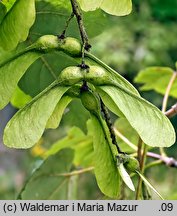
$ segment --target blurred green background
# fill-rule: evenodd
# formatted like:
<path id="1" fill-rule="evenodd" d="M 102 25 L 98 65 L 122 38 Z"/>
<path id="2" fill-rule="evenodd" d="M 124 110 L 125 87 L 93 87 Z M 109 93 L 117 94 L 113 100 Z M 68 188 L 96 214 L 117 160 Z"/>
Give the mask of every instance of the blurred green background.
<path id="1" fill-rule="evenodd" d="M 121 74 L 139 89 L 139 85 L 135 84 L 133 80 L 138 72 L 148 66 L 167 66 L 175 69 L 175 63 L 177 60 L 177 9 L 177 1 L 173 0 L 164 1 L 156 0 L 133 0 L 133 10 L 131 14 L 124 17 L 116 17 L 108 15 L 109 19 L 107 30 L 95 37 L 91 39 L 92 51 L 95 55 L 105 62 Z M 10 150 L 4 147 L 2 143 L 2 132 L 5 124 L 15 111 L 10 105 L 0 112 L 0 130 L 1 136 L 0 159 L 0 199 L 15 199 L 27 179 L 36 168 L 41 164 L 42 159 L 39 155 L 54 142 L 60 138 L 64 137 L 69 128 L 73 125 L 79 126 L 85 131 L 85 123 L 88 118 L 88 116 L 81 107 L 79 103 L 75 102 L 70 105 L 69 109 L 67 109 L 61 124 L 59 128 L 55 130 L 47 130 L 44 135 L 41 141 L 42 145 L 40 144 L 31 150 Z M 167 167 L 163 165 L 149 169 L 147 176 L 150 180 L 166 199 L 177 199 L 177 169 Z M 79 186 L 77 194 L 77 199 L 107 199 L 99 191 L 94 177 L 92 173 L 89 173 L 79 176 Z M 141 92 L 141 95 L 160 108 L 162 104 L 163 96 L 153 91 Z M 167 150 L 168 155 L 177 159 L 177 144 Z M 134 199 L 134 195 L 126 188 L 125 193 L 127 199 Z M 172 119 L 175 130 L 177 130 L 177 116 Z M 175 98 L 170 97 L 168 107 L 175 103 Z M 83 113 L 82 119 L 74 114 L 77 113 L 79 108 L 80 117 Z"/>

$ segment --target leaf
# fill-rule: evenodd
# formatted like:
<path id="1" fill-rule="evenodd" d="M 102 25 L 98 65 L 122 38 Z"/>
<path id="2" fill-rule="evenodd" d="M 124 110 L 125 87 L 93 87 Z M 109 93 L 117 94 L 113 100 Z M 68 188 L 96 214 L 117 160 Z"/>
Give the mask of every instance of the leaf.
<path id="1" fill-rule="evenodd" d="M 110 0 L 103 0 L 102 4 L 101 5 L 101 9 L 108 13 L 112 15 L 121 16 L 127 15 L 131 12 L 132 8 L 132 4 L 131 0 L 112 0 L 110 3 Z"/>
<path id="2" fill-rule="evenodd" d="M 7 104 L 10 100 L 15 89 L 16 89 L 17 85 L 18 82 L 25 72 L 30 65 L 37 59 L 41 56 L 41 55 L 42 54 L 30 51 L 14 59 L 8 61 L 4 63 L 0 64 L 0 109 L 7 105 Z"/>
<path id="3" fill-rule="evenodd" d="M 133 183 L 131 179 L 129 174 L 127 172 L 122 163 L 120 165 L 119 163 L 118 170 L 119 172 L 122 178 L 122 179 L 127 186 L 133 191 L 135 191 L 135 188 Z"/>
<path id="4" fill-rule="evenodd" d="M 119 195 L 120 187 L 120 178 L 117 168 L 116 162 L 110 145 L 110 141 L 106 138 L 105 140 L 106 135 L 102 125 L 101 126 L 100 121 L 96 116 L 92 115 L 91 114 L 92 123 L 94 127 L 93 141 L 94 151 L 94 160 L 95 174 L 97 182 L 98 185 L 101 191 L 106 195 L 110 197 L 116 197 Z"/>
<path id="5" fill-rule="evenodd" d="M 59 75 L 60 71 L 68 66 L 78 65 L 78 61 L 67 56 L 62 53 L 53 53 L 45 55 L 41 58 L 31 66 L 20 81 L 19 85 L 22 90 L 33 97 L 39 93 L 55 80 L 58 75 Z M 28 38 L 29 40 L 26 41 L 27 44 L 33 42 L 42 35 L 51 34 L 56 35 L 61 34 L 65 26 L 67 20 L 71 13 L 71 5 L 69 1 L 62 0 L 58 1 L 51 0 L 40 1 L 42 0 L 36 0 L 36 19 L 34 24 L 31 28 Z M 90 38 L 94 37 L 103 32 L 103 30 L 110 27 L 109 22 L 113 23 L 110 18 L 106 14 L 100 10 L 97 10 L 93 12 L 84 13 L 84 24 L 87 30 L 89 37 Z M 67 35 L 80 39 L 77 22 L 74 18 L 70 24 L 69 28 L 67 30 Z M 46 23 L 50 23 L 50 25 L 46 25 Z"/>
<path id="6" fill-rule="evenodd" d="M 70 196 L 69 191 L 68 192 L 70 181 L 69 183 L 70 178 L 61 175 L 64 173 L 68 173 L 70 171 L 74 155 L 74 151 L 70 149 L 64 149 L 59 152 L 58 153 L 47 158 L 42 164 L 32 175 L 28 181 L 20 195 L 21 199 L 26 200 L 26 199 L 31 200 L 51 200 L 58 199 L 56 200 L 64 199 L 68 199 L 68 196 Z M 48 185 L 48 187 L 45 186 Z"/>
<path id="7" fill-rule="evenodd" d="M 174 144 L 175 140 L 175 134 L 174 129 L 168 118 L 156 107 L 152 104 L 139 96 L 136 95 L 126 89 L 124 89 L 121 85 L 117 84 L 117 87 L 113 86 L 103 86 L 97 87 L 98 92 L 101 97 L 106 93 L 115 103 L 127 119 L 132 127 L 137 131 L 144 143 L 153 147 L 168 147 Z M 120 113 L 114 113 L 118 115 Z M 108 107 L 109 109 L 109 104 Z"/>
<path id="8" fill-rule="evenodd" d="M 137 146 L 139 138 L 139 137 L 138 133 L 134 130 L 127 120 L 126 118 L 120 118 L 116 120 L 114 124 L 114 127 L 132 143 Z M 131 153 L 135 151 L 133 150 L 128 145 L 128 144 L 123 141 L 117 136 L 117 141 L 120 147 L 124 152 L 128 152 Z"/>
<path id="9" fill-rule="evenodd" d="M 52 34 L 56 35 L 61 34 L 64 28 L 67 20 L 70 15 L 72 10 L 71 5 L 69 1 L 62 0 L 58 1 L 51 1 L 47 0 L 47 1 L 36 0 L 36 18 L 35 22 L 30 31 L 30 32 L 29 36 L 32 41 L 36 40 L 39 36 L 46 34 Z M 109 17 L 103 12 L 100 9 L 98 10 L 86 13 L 83 13 L 84 20 L 84 24 L 87 30 L 89 37 L 94 37 L 102 33 L 104 29 L 109 27 L 108 23 Z M 79 38 L 79 34 L 76 19 L 74 19 L 70 22 L 70 26 L 67 30 L 67 35 L 69 35 L 76 38 Z M 46 21 L 50 23 L 50 25 L 45 25 Z M 91 21 L 94 20 L 94 23 Z"/>
<path id="10" fill-rule="evenodd" d="M 45 154 L 46 157 L 55 154 L 62 149 L 67 148 L 71 148 L 75 150 L 74 162 L 73 162 L 75 166 L 78 166 L 87 167 L 91 165 L 93 165 L 92 161 L 93 152 L 92 137 L 84 134 L 80 129 L 76 127 L 72 127 L 69 131 L 66 137 L 55 142 Z"/>
<path id="11" fill-rule="evenodd" d="M 0 1 L 0 23 L 1 23 L 6 13 L 6 8 Z"/>
<path id="12" fill-rule="evenodd" d="M 111 83 L 111 85 L 116 85 L 116 83 L 118 83 L 123 87 L 129 90 L 135 94 L 139 96 L 139 93 L 135 87 L 127 80 L 116 71 L 103 62 L 98 58 L 89 52 L 86 52 L 85 55 L 87 60 L 89 60 L 89 65 L 95 65 L 95 64 L 102 67 L 106 72 L 107 73 L 109 78 L 108 83 Z"/>
<path id="13" fill-rule="evenodd" d="M 4 144 L 9 147 L 18 148 L 29 148 L 33 146 L 40 138 L 41 137 L 44 130 L 47 122 L 49 118 L 63 94 L 67 91 L 68 87 L 53 87 L 55 83 L 36 97 L 28 104 L 14 115 L 8 123 L 4 131 L 4 138 L 3 136 Z"/>
<path id="14" fill-rule="evenodd" d="M 7 14 L 0 25 L 0 47 L 1 47 L 5 50 L 12 50 L 16 47 L 19 42 L 26 40 L 30 28 L 34 22 L 35 18 L 35 1 L 33 0 L 27 0 L 29 1 L 23 0 L 17 0 L 11 9 Z"/>
<path id="15" fill-rule="evenodd" d="M 87 130 L 86 123 L 90 116 L 88 111 L 83 107 L 80 100 L 76 99 L 72 101 L 68 107 L 68 111 L 66 113 L 63 117 L 62 122 L 64 125 L 71 126 L 76 126 L 83 130 L 85 133 Z"/>
<path id="16" fill-rule="evenodd" d="M 16 0 L 2 0 L 2 2 L 5 6 L 7 9 L 8 12 L 14 4 L 16 2 L 14 1 L 18 1 Z"/>
<path id="17" fill-rule="evenodd" d="M 121 16 L 126 15 L 130 13 L 132 9 L 132 4 L 131 0 L 111 0 L 113 1 L 107 0 L 78 0 L 82 9 L 82 10 L 86 11 L 90 11 L 94 10 L 98 8 L 100 8 L 106 12 L 112 15 Z"/>
<path id="18" fill-rule="evenodd" d="M 150 188 L 163 200 L 165 199 L 160 195 L 160 194 L 151 184 L 139 171 L 136 171 L 136 172 L 142 179 L 146 185 Z"/>
<path id="19" fill-rule="evenodd" d="M 86 136 L 80 129 L 76 127 L 72 127 L 68 132 L 67 136 L 62 139 L 59 140 L 54 143 L 46 153 L 45 156 L 47 156 L 47 157 L 51 155 L 55 154 L 59 151 L 64 148 L 69 148 L 67 147 L 73 148 L 80 142 L 85 141 L 86 137 Z"/>
<path id="20" fill-rule="evenodd" d="M 47 128 L 53 128 L 53 129 L 57 128 L 60 122 L 64 111 L 69 103 L 71 102 L 72 98 L 68 96 L 63 96 L 56 106 L 52 114 L 48 120 L 46 127 Z"/>
<path id="21" fill-rule="evenodd" d="M 135 79 L 135 82 L 142 84 L 144 84 L 139 88 L 143 91 L 153 90 L 164 95 L 166 91 L 167 87 L 174 72 L 171 68 L 165 67 L 149 67 L 142 70 L 141 70 L 138 74 Z M 177 80 L 175 80 L 171 88 L 169 95 L 174 97 L 177 98 L 177 90 L 176 92 L 177 86 Z"/>
<path id="22" fill-rule="evenodd" d="M 78 0 L 79 3 L 82 10 L 87 11 L 92 11 L 97 9 L 102 5 L 100 4 L 104 1 L 102 0 L 88 0 L 90 1 L 86 0 L 88 1 L 84 0 Z"/>
<path id="23" fill-rule="evenodd" d="M 19 87 L 26 93 L 32 96 L 33 97 L 40 93 L 42 91 L 48 86 L 55 80 L 56 80 L 60 72 L 65 68 L 72 65 L 73 66 L 79 64 L 73 59 L 62 53 L 58 52 L 54 53 L 52 53 L 46 54 L 40 58 L 40 59 L 30 66 L 22 78 L 19 83 Z"/>
<path id="24" fill-rule="evenodd" d="M 24 106 L 32 99 L 31 96 L 30 96 L 26 94 L 17 86 L 16 90 L 14 92 L 10 101 L 13 106 L 17 108 L 22 108 Z"/>

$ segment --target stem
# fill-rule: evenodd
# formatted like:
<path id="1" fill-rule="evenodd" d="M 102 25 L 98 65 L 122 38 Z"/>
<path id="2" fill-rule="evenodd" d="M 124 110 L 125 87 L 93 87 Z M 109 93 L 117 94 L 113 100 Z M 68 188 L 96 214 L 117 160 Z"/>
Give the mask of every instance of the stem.
<path id="1" fill-rule="evenodd" d="M 162 112 L 165 113 L 167 106 L 169 95 L 170 91 L 175 80 L 177 76 L 177 73 L 175 72 L 174 71 L 173 75 L 172 75 L 167 87 L 166 90 L 163 100 L 162 107 Z"/>
<path id="2" fill-rule="evenodd" d="M 137 158 L 139 162 L 140 163 L 141 163 L 142 157 L 142 150 L 143 142 L 141 138 L 139 136 L 138 145 L 137 154 Z"/>
<path id="3" fill-rule="evenodd" d="M 115 134 L 112 122 L 111 121 L 110 115 L 107 109 L 107 108 L 103 102 L 101 98 L 100 97 L 101 109 L 104 115 L 105 120 L 109 130 L 112 141 L 112 145 L 113 143 L 116 147 L 119 154 L 124 153 L 122 150 L 121 152 L 121 150 L 117 143 Z"/>
<path id="4" fill-rule="evenodd" d="M 120 132 L 117 128 L 114 127 L 114 129 L 115 135 L 116 135 L 122 140 L 131 148 L 136 151 L 137 151 L 137 146 L 135 145 L 131 142 L 121 133 Z"/>
<path id="5" fill-rule="evenodd" d="M 142 155 L 140 163 L 140 173 L 142 173 L 143 175 L 145 167 L 145 163 L 147 151 L 147 146 L 144 144 L 143 154 Z M 137 189 L 136 194 L 136 200 L 139 200 L 140 199 L 140 195 L 142 186 L 142 179 L 143 178 L 139 177 Z"/>
<path id="6" fill-rule="evenodd" d="M 82 65 L 84 69 L 85 63 L 84 59 L 85 51 L 86 49 L 88 52 L 91 47 L 91 44 L 90 46 L 89 41 L 87 33 L 84 26 L 83 18 L 82 13 L 78 4 L 77 0 L 70 0 L 72 7 L 73 13 L 76 17 L 80 33 L 81 38 L 83 43 L 82 54 Z"/>
<path id="7" fill-rule="evenodd" d="M 145 169 L 147 169 L 153 167 L 157 165 L 162 164 L 162 160 L 157 160 L 155 161 L 154 161 L 146 165 Z"/>
<path id="8" fill-rule="evenodd" d="M 65 38 L 66 30 L 67 30 L 70 23 L 74 16 L 74 15 L 73 11 L 70 16 L 66 21 L 66 24 L 63 31 L 60 36 L 57 36 L 61 39 L 64 39 Z"/>
<path id="9" fill-rule="evenodd" d="M 166 90 L 163 100 L 162 107 L 162 112 L 165 113 L 167 106 L 169 95 L 170 91 L 175 80 L 177 76 L 177 74 L 175 71 L 172 75 L 167 87 Z M 160 148 L 160 152 L 162 156 L 166 156 L 166 154 L 164 150 L 164 148 Z"/>
<path id="10" fill-rule="evenodd" d="M 75 175 L 79 175 L 90 171 L 94 170 L 94 167 L 90 167 L 83 169 L 70 172 L 71 173 L 63 173 L 51 175 L 54 176 L 59 176 L 70 177 Z"/>

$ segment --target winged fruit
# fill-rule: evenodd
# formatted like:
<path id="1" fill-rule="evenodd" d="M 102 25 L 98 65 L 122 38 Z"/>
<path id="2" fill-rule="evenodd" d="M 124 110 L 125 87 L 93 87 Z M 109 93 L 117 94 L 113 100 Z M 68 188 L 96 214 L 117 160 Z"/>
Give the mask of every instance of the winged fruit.
<path id="1" fill-rule="evenodd" d="M 81 88 L 81 93 L 80 95 L 81 101 L 83 105 L 86 109 L 92 113 L 97 115 L 99 113 L 100 109 L 100 103 L 99 99 L 92 91 L 88 89 L 89 90 L 82 90 Z"/>
<path id="2" fill-rule="evenodd" d="M 131 156 L 129 156 L 127 160 L 124 164 L 124 167 L 130 172 L 135 172 L 139 170 L 140 169 L 138 160 L 135 158 Z"/>
<path id="3" fill-rule="evenodd" d="M 110 80 L 108 72 L 101 67 L 99 66 L 93 65 L 95 66 L 89 66 L 89 70 L 85 75 L 85 77 L 86 81 L 87 81 L 95 85 L 102 85 L 109 84 L 110 82 Z"/>
<path id="4" fill-rule="evenodd" d="M 84 75 L 82 69 L 80 67 L 74 66 L 70 66 L 66 68 L 60 73 L 58 79 L 59 77 L 59 82 L 63 83 L 62 84 L 62 85 L 71 86 L 83 80 Z"/>
<path id="5" fill-rule="evenodd" d="M 82 48 L 81 43 L 75 38 L 69 37 L 67 37 L 63 39 L 60 39 L 60 49 L 67 54 L 68 54 L 73 57 L 81 56 L 81 52 Z"/>
<path id="6" fill-rule="evenodd" d="M 54 35 L 44 35 L 40 37 L 31 47 L 39 51 L 46 52 L 50 52 L 48 51 L 53 50 L 55 49 L 59 51 L 62 51 L 69 55 L 73 57 L 80 56 L 81 56 L 81 45 L 79 41 L 79 40 L 76 39 L 71 37 L 67 37 L 63 39 L 61 39 Z"/>

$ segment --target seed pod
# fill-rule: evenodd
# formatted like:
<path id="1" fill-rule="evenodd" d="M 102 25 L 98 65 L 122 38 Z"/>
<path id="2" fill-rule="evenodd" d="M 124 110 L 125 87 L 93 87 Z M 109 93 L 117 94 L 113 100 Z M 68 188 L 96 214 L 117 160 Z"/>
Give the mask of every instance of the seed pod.
<path id="1" fill-rule="evenodd" d="M 79 85 L 75 85 L 70 88 L 68 90 L 65 94 L 70 97 L 75 98 L 80 98 L 80 90 L 81 86 Z"/>
<path id="2" fill-rule="evenodd" d="M 49 52 L 51 50 L 56 49 L 60 49 L 60 42 L 58 38 L 56 37 L 58 36 L 50 35 L 43 35 L 45 36 L 41 36 L 32 46 L 34 46 L 36 50 L 42 51 L 45 52 Z"/>
<path id="3" fill-rule="evenodd" d="M 139 163 L 137 159 L 131 156 L 130 155 L 127 159 L 127 160 L 124 164 L 125 168 L 130 172 L 134 172 L 139 170 L 140 168 Z"/>
<path id="4" fill-rule="evenodd" d="M 95 85 L 101 85 L 108 84 L 110 79 L 109 76 L 108 72 L 101 67 L 99 66 L 89 66 L 89 70 L 85 75 L 85 77 L 86 81 L 91 83 Z"/>
<path id="5" fill-rule="evenodd" d="M 83 90 L 83 92 L 81 89 L 81 93 L 80 95 L 81 101 L 84 107 L 89 111 L 94 114 L 96 114 L 100 113 L 100 103 L 99 99 L 94 93 L 89 90 L 85 90 L 87 91 Z"/>
<path id="6" fill-rule="evenodd" d="M 80 43 L 76 38 L 68 37 L 67 38 L 61 39 L 61 42 L 60 49 L 67 54 L 71 55 L 73 57 L 81 56 L 81 53 L 82 47 Z"/>
<path id="7" fill-rule="evenodd" d="M 80 43 L 77 39 L 70 37 L 68 37 L 63 39 L 59 39 L 57 36 L 53 35 L 43 35 L 45 36 L 41 36 L 32 46 L 33 47 L 37 50 L 39 51 L 48 52 L 55 49 L 59 51 L 62 51 L 69 55 L 73 57 L 80 56 L 81 56 L 81 52 L 82 48 Z"/>
<path id="8" fill-rule="evenodd" d="M 63 83 L 61 84 L 63 85 L 70 86 L 75 84 L 83 80 L 84 75 L 82 69 L 79 67 L 75 66 L 71 66 L 66 68 L 59 74 L 59 82 Z"/>

